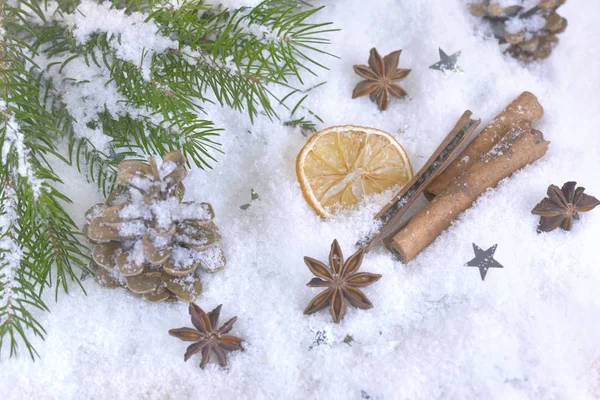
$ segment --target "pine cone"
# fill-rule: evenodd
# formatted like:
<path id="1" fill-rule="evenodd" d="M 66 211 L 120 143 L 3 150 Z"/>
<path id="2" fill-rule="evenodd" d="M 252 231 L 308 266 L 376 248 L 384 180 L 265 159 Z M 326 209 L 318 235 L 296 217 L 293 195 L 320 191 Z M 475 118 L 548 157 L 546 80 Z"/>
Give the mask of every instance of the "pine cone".
<path id="1" fill-rule="evenodd" d="M 536 5 L 530 8 L 524 9 L 523 4 L 530 6 L 531 1 L 514 0 L 517 4 L 509 6 L 502 6 L 496 2 L 488 0 L 484 0 L 471 6 L 471 14 L 483 18 L 491 23 L 495 36 L 501 44 L 508 44 L 506 52 L 525 63 L 546 58 L 551 54 L 552 50 L 558 42 L 557 35 L 565 31 L 567 24 L 567 20 L 559 15 L 556 11 L 567 0 L 535 0 Z"/>
<path id="2" fill-rule="evenodd" d="M 117 180 L 119 187 L 112 192 L 104 203 L 96 204 L 86 212 L 86 218 L 89 224 L 84 227 L 85 236 L 95 245 L 92 252 L 92 267 L 98 283 L 106 287 L 126 287 L 134 293 L 141 294 L 148 300 L 157 302 L 168 300 L 192 301 L 200 295 L 202 287 L 198 271 L 199 267 L 212 272 L 225 267 L 225 257 L 217 243 L 220 238 L 217 226 L 212 222 L 214 215 L 212 207 L 207 203 L 182 202 L 185 190 L 182 180 L 186 176 L 185 157 L 179 152 L 172 152 L 165 156 L 159 167 L 153 157 L 146 163 L 135 161 L 124 161 L 119 164 Z"/>

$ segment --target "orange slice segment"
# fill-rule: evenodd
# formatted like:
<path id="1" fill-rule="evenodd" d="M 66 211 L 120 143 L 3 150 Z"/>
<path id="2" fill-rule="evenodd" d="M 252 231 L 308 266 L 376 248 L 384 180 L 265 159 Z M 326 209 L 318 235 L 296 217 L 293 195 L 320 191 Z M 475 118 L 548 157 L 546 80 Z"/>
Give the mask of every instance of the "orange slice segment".
<path id="1" fill-rule="evenodd" d="M 389 188 L 397 185 L 402 188 L 413 176 L 412 166 L 404 148 L 388 133 L 375 129 L 350 125 L 330 127 L 313 135 L 299 153 L 296 162 L 296 171 L 304 198 L 320 216 L 325 217 L 341 208 L 348 208 L 360 202 L 363 197 L 380 193 Z"/>

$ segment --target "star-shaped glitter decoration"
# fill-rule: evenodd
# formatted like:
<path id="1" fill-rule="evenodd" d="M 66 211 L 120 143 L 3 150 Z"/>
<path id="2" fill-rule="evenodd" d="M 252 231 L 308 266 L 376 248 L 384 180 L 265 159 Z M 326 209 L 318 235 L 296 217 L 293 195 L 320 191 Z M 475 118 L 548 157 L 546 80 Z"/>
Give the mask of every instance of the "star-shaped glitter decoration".
<path id="1" fill-rule="evenodd" d="M 464 71 L 457 65 L 458 59 L 461 53 L 461 50 L 449 56 L 440 48 L 439 49 L 440 61 L 430 66 L 429 68 L 439 70 L 443 72 L 450 71 L 458 73 L 463 73 Z"/>
<path id="2" fill-rule="evenodd" d="M 486 250 L 485 251 L 473 243 L 473 248 L 475 253 L 475 257 L 466 264 L 466 266 L 479 268 L 480 273 L 482 281 L 485 279 L 487 272 L 489 268 L 502 268 L 504 267 L 493 258 L 493 257 L 497 247 L 497 244 Z"/>
<path id="3" fill-rule="evenodd" d="M 251 198 L 250 202 L 240 206 L 240 209 L 245 210 L 246 210 L 249 208 L 250 208 L 252 202 L 259 199 L 259 196 L 253 188 L 251 188 Z"/>

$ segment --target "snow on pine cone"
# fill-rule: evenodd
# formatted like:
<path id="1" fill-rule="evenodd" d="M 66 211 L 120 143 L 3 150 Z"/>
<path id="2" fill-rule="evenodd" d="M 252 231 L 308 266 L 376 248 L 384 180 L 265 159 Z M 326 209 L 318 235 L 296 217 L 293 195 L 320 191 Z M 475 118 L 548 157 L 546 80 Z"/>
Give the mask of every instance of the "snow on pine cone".
<path id="1" fill-rule="evenodd" d="M 217 243 L 220 238 L 217 226 L 212 222 L 214 216 L 213 209 L 209 203 L 182 202 L 185 190 L 182 180 L 186 175 L 185 158 L 179 151 L 166 154 L 159 166 L 152 156 L 147 163 L 135 161 L 124 161 L 119 164 L 117 180 L 118 187 L 110 194 L 105 202 L 94 205 L 86 213 L 87 224 L 84 228 L 84 232 L 89 241 L 95 244 L 92 253 L 92 267 L 98 283 L 106 287 L 127 287 L 131 292 L 142 295 L 148 300 L 156 302 L 181 300 L 192 301 L 200 295 L 202 288 L 199 272 L 200 268 L 213 272 L 225 267 L 225 257 Z"/>
<path id="2" fill-rule="evenodd" d="M 565 31 L 567 24 L 567 20 L 559 15 L 556 11 L 566 0 L 483 0 L 471 5 L 471 14 L 485 19 L 491 23 L 495 36 L 501 44 L 508 44 L 506 51 L 512 56 L 526 63 L 536 60 L 548 58 L 558 41 L 557 35 Z"/>

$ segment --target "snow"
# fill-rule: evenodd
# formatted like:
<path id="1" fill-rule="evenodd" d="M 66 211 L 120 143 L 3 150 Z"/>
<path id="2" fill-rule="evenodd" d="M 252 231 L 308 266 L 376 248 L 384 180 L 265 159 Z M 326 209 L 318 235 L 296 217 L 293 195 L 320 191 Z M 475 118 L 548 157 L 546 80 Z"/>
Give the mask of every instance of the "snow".
<path id="1" fill-rule="evenodd" d="M 146 17 L 139 13 L 125 14 L 124 10 L 111 9 L 111 2 L 106 2 L 99 4 L 91 0 L 83 0 L 78 7 L 79 12 L 72 14 L 72 18 L 68 19 L 64 22 L 66 26 L 74 27 L 74 39 L 81 44 L 86 43 L 93 33 L 104 32 L 108 33 L 111 45 L 115 47 L 117 57 L 141 66 L 143 78 L 149 81 L 150 73 L 150 64 L 153 54 L 162 52 L 170 48 L 178 48 L 177 42 L 164 37 L 158 33 L 158 27 L 152 22 L 144 23 Z"/>
<path id="2" fill-rule="evenodd" d="M 253 35 L 260 39 L 264 39 L 269 42 L 282 41 L 288 40 L 285 36 L 278 35 L 268 27 L 266 26 L 255 23 L 250 23 L 245 19 L 238 24 L 239 31 L 244 33 Z"/>
<path id="3" fill-rule="evenodd" d="M 142 236 L 147 230 L 146 224 L 140 220 L 134 220 L 132 221 L 127 221 L 122 223 L 119 227 L 119 232 L 121 236 L 128 237 Z"/>
<path id="4" fill-rule="evenodd" d="M 190 220 L 209 221 L 212 217 L 212 212 L 207 204 L 197 203 L 180 203 L 175 197 L 171 197 L 164 200 L 159 200 L 147 205 L 142 201 L 129 203 L 119 211 L 119 216 L 128 220 L 142 219 L 148 221 L 154 221 L 156 227 L 164 230 L 168 230 L 174 222 L 181 221 Z M 136 221 L 128 221 L 122 224 L 122 229 L 128 230 L 132 227 L 137 226 Z"/>
<path id="5" fill-rule="evenodd" d="M 5 322 L 4 318 L 11 318 L 13 314 L 13 307 L 20 297 L 19 292 L 13 290 L 16 277 L 16 272 L 23 257 L 23 251 L 12 236 L 18 225 L 17 217 L 15 212 L 16 202 L 14 189 L 8 188 L 3 192 L 2 203 L 0 209 L 0 252 L 4 254 L 0 278 L 0 307 L 3 311 L 0 317 L 0 326 Z"/>
<path id="6" fill-rule="evenodd" d="M 528 18 L 523 18 L 515 17 L 511 18 L 507 21 L 505 25 L 506 31 L 510 33 L 529 32 L 535 32 L 544 28 L 546 21 L 544 17 L 540 14 L 535 14 Z"/>
<path id="7" fill-rule="evenodd" d="M 226 8 L 251 7 L 259 5 L 263 0 L 207 0 L 204 4 L 216 6 L 221 6 Z"/>
<path id="8" fill-rule="evenodd" d="M 33 190 L 34 198 L 37 198 L 41 192 L 43 181 L 35 176 L 29 155 L 29 150 L 26 145 L 24 136 L 19 125 L 14 116 L 10 111 L 6 109 L 6 105 L 3 101 L 0 105 L 0 113 L 4 114 L 5 116 L 0 123 L 0 126 L 5 125 L 5 132 L 4 141 L 1 148 L 2 162 L 6 163 L 10 154 L 16 155 L 16 165 L 17 169 L 15 172 L 22 177 L 26 178 Z"/>
<path id="9" fill-rule="evenodd" d="M 536 6 L 540 2 L 537 0 L 493 0 L 489 2 L 498 4 L 502 7 L 509 7 L 517 5 L 522 7 L 526 10 L 528 10 Z M 471 1 L 474 2 L 476 1 Z"/>
<path id="10" fill-rule="evenodd" d="M 129 254 L 128 259 L 132 264 L 139 265 L 143 264 L 145 260 L 143 249 L 143 241 L 139 240 L 138 240 L 134 242 L 132 246 L 129 250 Z"/>
<path id="11" fill-rule="evenodd" d="M 222 253 L 219 247 L 214 246 L 200 252 L 178 246 L 173 248 L 171 256 L 174 266 L 183 269 L 187 269 L 194 264 L 201 264 L 203 268 L 211 272 L 215 272 L 220 267 L 222 267 L 221 258 Z"/>
<path id="12" fill-rule="evenodd" d="M 25 356 L 0 360 L 0 391 L 3 399 L 40 398 L 69 398 L 334 399 L 592 399 L 600 397 L 600 307 L 597 239 L 600 235 L 600 210 L 583 213 L 570 232 L 535 233 L 538 218 L 529 212 L 544 197 L 547 186 L 575 179 L 591 195 L 600 196 L 600 135 L 600 47 L 600 29 L 594 17 L 600 10 L 597 0 L 568 1 L 558 12 L 570 21 L 550 59 L 526 68 L 503 56 L 485 24 L 469 14 L 466 0 L 396 1 L 330 0 L 318 19 L 333 21 L 342 31 L 332 34 L 331 51 L 341 58 L 318 58 L 330 68 L 307 85 L 323 82 L 302 104 L 324 119 L 316 128 L 347 124 L 370 126 L 393 134 L 406 148 L 417 172 L 467 108 L 485 125 L 525 89 L 537 95 L 546 112 L 536 126 L 551 143 L 548 153 L 540 160 L 488 191 L 427 249 L 405 266 L 383 247 L 366 255 L 361 270 L 384 275 L 378 282 L 364 289 L 375 307 L 367 311 L 350 308 L 343 322 L 336 326 L 326 310 L 307 317 L 301 313 L 319 289 L 304 286 L 313 277 L 302 259 L 306 255 L 326 262 L 331 242 L 337 237 L 346 258 L 356 250 L 354 244 L 374 227 L 372 217 L 391 196 L 386 193 L 330 220 L 322 221 L 304 201 L 295 174 L 295 157 L 306 141 L 299 128 L 287 127 L 260 115 L 253 126 L 246 115 L 209 105 L 206 112 L 225 130 L 220 139 L 224 150 L 213 170 L 189 170 L 185 200 L 212 203 L 228 265 L 223 271 L 202 275 L 204 293 L 197 302 L 206 312 L 223 303 L 221 320 L 238 317 L 231 334 L 244 338 L 245 351 L 228 353 L 228 368 L 223 370 L 213 361 L 202 371 L 197 356 L 183 363 L 186 344 L 167 335 L 169 329 L 190 325 L 186 304 L 150 304 L 122 289 L 101 289 L 91 278 L 83 282 L 88 296 L 75 289 L 55 303 L 51 291 L 46 296 L 51 313 L 36 314 L 48 332 L 46 341 L 31 339 L 42 358 L 34 363 Z M 387 112 L 381 112 L 367 97 L 351 100 L 351 91 L 360 78 L 352 72 L 352 64 L 365 64 L 371 47 L 377 47 L 382 55 L 401 48 L 400 68 L 413 68 L 402 84 L 410 98 L 392 99 Z M 92 184 L 86 184 L 76 172 L 61 166 L 66 192 L 75 202 L 68 209 L 81 226 L 85 210 L 102 199 Z M 494 258 L 505 267 L 491 271 L 482 283 L 478 269 L 463 267 L 473 257 L 472 242 L 485 249 L 498 244 Z M 465 74 L 443 74 L 427 67 L 438 60 L 438 47 L 461 53 L 459 64 Z M 252 187 L 261 197 L 242 211 Z M 109 92 L 98 83 L 97 99 Z M 115 106 L 117 98 L 106 98 Z"/>

